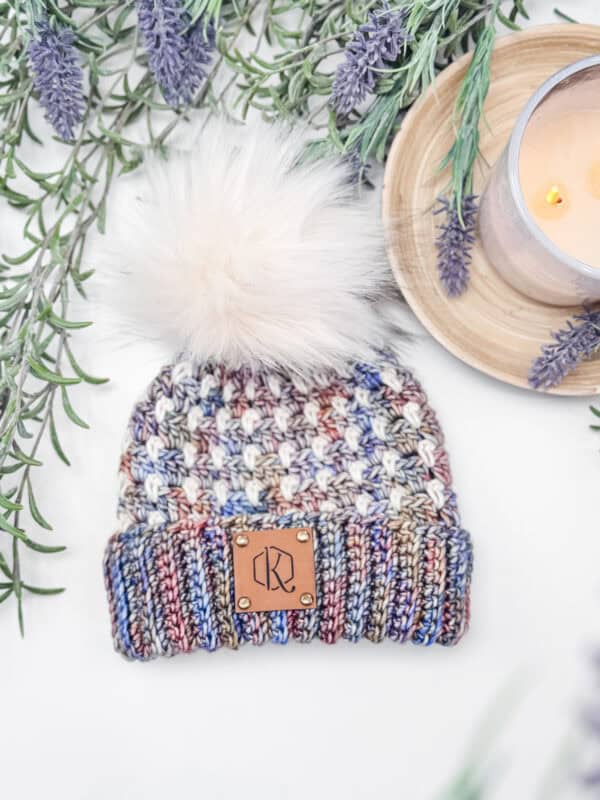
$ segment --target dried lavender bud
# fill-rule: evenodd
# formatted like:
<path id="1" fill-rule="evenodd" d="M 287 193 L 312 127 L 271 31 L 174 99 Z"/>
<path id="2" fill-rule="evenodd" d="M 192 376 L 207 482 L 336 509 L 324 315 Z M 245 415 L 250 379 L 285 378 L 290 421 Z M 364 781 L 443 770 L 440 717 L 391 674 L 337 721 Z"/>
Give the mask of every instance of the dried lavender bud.
<path id="1" fill-rule="evenodd" d="M 344 61 L 337 68 L 332 90 L 331 104 L 339 116 L 346 116 L 374 90 L 379 75 L 377 71 L 397 59 L 402 47 L 410 38 L 405 26 L 409 9 L 403 9 L 397 12 L 391 12 L 386 3 L 382 10 L 370 12 L 367 23 L 359 27 L 345 49 Z"/>
<path id="2" fill-rule="evenodd" d="M 438 226 L 440 233 L 436 241 L 438 256 L 437 264 L 441 283 L 449 297 L 456 297 L 462 294 L 467 286 L 469 278 L 469 266 L 472 256 L 472 248 L 475 241 L 475 231 L 478 209 L 478 200 L 476 195 L 467 195 L 463 197 L 460 213 L 455 203 L 451 202 L 446 198 L 439 198 L 434 214 L 445 214 L 445 223 Z"/>
<path id="3" fill-rule="evenodd" d="M 574 370 L 581 362 L 589 358 L 600 349 L 600 311 L 586 309 L 581 313 L 575 315 L 573 321 L 569 320 L 566 328 L 552 333 L 553 342 L 542 347 L 541 354 L 533 361 L 529 374 L 529 384 L 536 389 L 548 389 L 560 384 L 568 374 Z"/>
<path id="4" fill-rule="evenodd" d="M 83 76 L 74 45 L 74 35 L 71 29 L 58 25 L 55 21 L 44 16 L 35 22 L 28 48 L 29 63 L 33 79 L 33 85 L 46 112 L 45 117 L 64 141 L 73 140 L 75 128 L 81 121 L 85 104 L 82 88 Z"/>
<path id="5" fill-rule="evenodd" d="M 600 785 L 600 769 L 598 769 L 585 774 L 582 779 L 583 784 L 586 789 L 591 788 L 597 789 Z"/>
<path id="6" fill-rule="evenodd" d="M 167 102 L 173 106 L 189 103 L 206 76 L 203 66 L 210 63 L 214 42 L 214 30 L 211 24 L 205 29 L 204 19 L 200 18 L 189 28 L 190 18 L 181 0 L 137 0 L 138 24 L 148 59 L 148 65 Z"/>
<path id="7" fill-rule="evenodd" d="M 368 175 L 370 168 L 370 164 L 362 160 L 359 147 L 345 153 L 344 160 L 348 167 L 348 181 L 352 184 L 363 184 L 373 186 L 369 180 Z"/>

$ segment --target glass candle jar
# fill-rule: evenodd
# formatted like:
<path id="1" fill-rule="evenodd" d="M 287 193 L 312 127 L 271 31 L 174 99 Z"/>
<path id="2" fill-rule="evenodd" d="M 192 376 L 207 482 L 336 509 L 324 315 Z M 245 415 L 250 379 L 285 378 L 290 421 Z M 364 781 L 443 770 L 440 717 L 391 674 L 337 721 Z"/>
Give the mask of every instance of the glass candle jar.
<path id="1" fill-rule="evenodd" d="M 520 292 L 539 301 L 555 305 L 573 305 L 600 300 L 600 56 L 593 56 L 570 65 L 547 80 L 531 97 L 518 119 L 507 146 L 493 169 L 482 198 L 479 219 L 480 236 L 487 257 L 504 279 Z"/>

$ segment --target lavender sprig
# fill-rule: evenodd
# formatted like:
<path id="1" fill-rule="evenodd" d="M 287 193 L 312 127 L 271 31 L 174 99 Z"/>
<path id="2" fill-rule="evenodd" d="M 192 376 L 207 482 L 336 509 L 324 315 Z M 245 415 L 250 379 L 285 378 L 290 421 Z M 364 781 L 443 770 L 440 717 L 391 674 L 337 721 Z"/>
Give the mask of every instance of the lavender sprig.
<path id="1" fill-rule="evenodd" d="M 556 386 L 583 361 L 588 359 L 600 349 L 600 310 L 592 310 L 586 309 L 567 322 L 567 327 L 556 332 L 552 333 L 553 342 L 542 347 L 541 354 L 533 361 L 529 373 L 529 384 L 536 389 L 548 389 Z"/>
<path id="2" fill-rule="evenodd" d="M 33 85 L 46 112 L 46 117 L 57 133 L 65 141 L 73 140 L 76 127 L 81 121 L 85 104 L 82 90 L 83 76 L 74 45 L 74 36 L 71 30 L 44 16 L 34 23 L 32 35 L 28 48 L 29 61 L 33 79 Z"/>
<path id="3" fill-rule="evenodd" d="M 455 104 L 456 133 L 454 142 L 441 165 L 442 170 L 451 165 L 452 173 L 449 190 L 449 199 L 441 199 L 441 204 L 433 213 L 446 212 L 446 224 L 441 227 L 441 233 L 437 241 L 439 275 L 443 286 L 449 297 L 456 297 L 464 292 L 468 284 L 472 249 L 475 239 L 475 231 L 478 207 L 473 191 L 473 174 L 475 162 L 479 151 L 479 124 L 490 83 L 490 64 L 495 38 L 494 18 L 499 8 L 496 1 L 492 15 L 478 41 Z"/>
<path id="4" fill-rule="evenodd" d="M 586 796 L 597 797 L 600 786 L 600 767 L 595 756 L 600 738 L 600 708 L 597 702 L 593 702 L 582 711 L 582 732 L 586 738 L 582 740 L 589 746 L 589 760 L 586 752 L 584 764 L 577 771 L 579 777 Z M 600 652 L 596 652 L 593 656 L 592 663 L 596 673 L 596 684 L 598 669 L 600 665 Z M 586 790 L 592 790 L 588 796 Z"/>
<path id="5" fill-rule="evenodd" d="M 445 222 L 437 227 L 440 231 L 436 244 L 438 258 L 437 263 L 440 280 L 448 296 L 455 297 L 461 295 L 467 286 L 469 278 L 469 267 L 472 257 L 472 250 L 475 239 L 475 231 L 478 209 L 478 198 L 474 195 L 467 195 L 462 198 L 462 206 L 459 210 L 456 204 L 445 198 L 439 198 L 434 214 L 445 214 Z"/>
<path id="6" fill-rule="evenodd" d="M 600 789 L 600 767 L 596 766 L 584 771 L 581 777 L 581 781 L 584 789 L 596 792 Z M 591 738 L 597 741 L 600 739 L 600 721 L 597 708 L 587 714 L 585 718 L 585 726 Z"/>
<path id="7" fill-rule="evenodd" d="M 148 65 L 168 104 L 173 106 L 177 106 L 189 103 L 206 76 L 204 66 L 210 62 L 215 42 L 213 23 L 206 26 L 204 18 L 199 18 L 190 27 L 190 18 L 181 0 L 137 0 L 138 24 L 148 59 Z"/>
<path id="8" fill-rule="evenodd" d="M 374 90 L 379 76 L 378 70 L 385 68 L 386 64 L 393 63 L 398 57 L 402 48 L 410 39 L 406 26 L 409 9 L 391 12 L 386 4 L 382 9 L 370 13 L 367 22 L 359 27 L 345 49 L 344 60 L 337 69 L 332 88 L 331 103 L 337 114 L 345 118 Z"/>
<path id="9" fill-rule="evenodd" d="M 355 148 L 344 154 L 344 160 L 347 165 L 349 177 L 348 176 L 349 183 L 357 185 L 365 185 L 371 188 L 374 186 L 369 179 L 370 164 L 363 161 L 359 148 Z"/>

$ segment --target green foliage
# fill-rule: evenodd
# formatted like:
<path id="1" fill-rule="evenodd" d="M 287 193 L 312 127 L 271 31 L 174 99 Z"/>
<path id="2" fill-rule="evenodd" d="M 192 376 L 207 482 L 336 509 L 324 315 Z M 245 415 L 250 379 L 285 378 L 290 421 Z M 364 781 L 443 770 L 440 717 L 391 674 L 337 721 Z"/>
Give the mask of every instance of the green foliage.
<path id="1" fill-rule="evenodd" d="M 495 38 L 495 29 L 492 22 L 486 26 L 477 43 L 463 83 L 455 104 L 455 119 L 456 131 L 455 140 L 441 166 L 441 170 L 451 165 L 452 169 L 451 186 L 451 194 L 460 214 L 465 196 L 472 194 L 473 170 L 479 151 L 479 125 L 490 82 L 490 64 Z"/>
<path id="2" fill-rule="evenodd" d="M 89 80 L 86 114 L 77 141 L 62 147 L 63 163 L 42 172 L 28 164 L 33 145 L 38 147 L 53 134 L 37 105 L 28 68 L 27 45 L 31 20 L 41 9 L 30 3 L 0 3 L 0 87 L 0 195 L 5 203 L 21 210 L 23 246 L 15 253 L 2 253 L 0 263 L 0 567 L 5 579 L 0 602 L 15 597 L 20 627 L 23 631 L 22 599 L 25 591 L 40 595 L 59 593 L 63 589 L 43 589 L 24 582 L 19 551 L 22 547 L 48 554 L 64 551 L 62 546 L 47 543 L 52 529 L 35 496 L 36 473 L 43 464 L 36 455 L 46 437 L 59 460 L 70 463 L 58 434 L 58 420 L 66 418 L 82 429 L 89 426 L 77 413 L 73 396 L 79 383 L 99 384 L 106 380 L 91 375 L 79 364 L 73 337 L 91 322 L 72 319 L 68 309 L 73 292 L 83 296 L 93 271 L 83 265 L 86 240 L 94 225 L 102 230 L 110 188 L 116 177 L 138 167 L 146 150 L 160 148 L 183 117 L 167 107 L 152 80 L 136 34 L 135 4 L 131 1 L 83 0 L 68 3 L 55 1 L 45 4 L 50 14 L 74 28 L 79 56 Z M 236 41 L 258 3 L 236 2 L 223 9 L 219 38 L 220 55 L 215 59 L 214 72 L 223 65 L 223 55 Z M 190 3 L 190 13 L 220 14 L 221 2 L 204 0 Z M 199 94 L 194 105 L 216 101 L 209 81 Z M 30 537 L 24 527 L 40 527 L 40 541 Z"/>
<path id="3" fill-rule="evenodd" d="M 458 105 L 460 141 L 449 158 L 455 170 L 469 162 L 477 147 L 475 128 L 483 99 L 493 14 L 510 26 L 524 10 L 521 0 L 509 0 L 500 7 L 486 0 L 405 0 L 390 3 L 391 10 L 410 8 L 408 23 L 411 38 L 395 63 L 382 70 L 374 94 L 346 119 L 336 119 L 329 105 L 335 69 L 350 38 L 378 1 L 374 0 L 183 0 L 193 21 L 203 15 L 216 24 L 216 52 L 207 78 L 189 108 L 175 111 L 167 106 L 153 80 L 137 32 L 134 0 L 12 0 L 0 3 L 0 196 L 5 204 L 17 210 L 22 220 L 22 244 L 16 252 L 3 252 L 0 262 L 0 568 L 4 578 L 0 601 L 15 598 L 21 630 L 23 593 L 46 594 L 61 590 L 35 588 L 23 579 L 20 555 L 24 547 L 39 553 L 58 552 L 45 509 L 41 510 L 34 494 L 41 463 L 38 453 L 42 442 L 49 441 L 58 459 L 69 463 L 58 434 L 63 419 L 85 429 L 88 425 L 77 413 L 77 388 L 81 383 L 100 384 L 104 380 L 89 374 L 77 358 L 77 334 L 89 321 L 72 319 L 69 304 L 74 293 L 84 296 L 93 271 L 86 258 L 86 240 L 94 226 L 103 232 L 111 187 L 119 176 L 136 169 L 150 150 L 167 151 L 171 132 L 198 109 L 243 120 L 253 109 L 268 118 L 303 118 L 316 132 L 311 150 L 316 157 L 332 150 L 360 154 L 361 160 L 382 159 L 403 114 L 441 69 L 475 45 L 478 88 L 464 88 Z M 32 156 L 53 134 L 43 117 L 28 69 L 27 46 L 32 20 L 44 10 L 60 24 L 71 26 L 85 75 L 86 107 L 76 141 L 53 148 L 62 157 L 42 171 Z M 31 538 L 28 527 L 41 529 Z"/>
<path id="4" fill-rule="evenodd" d="M 379 6 L 378 2 L 348 3 L 301 0 L 295 3 L 273 0 L 270 13 L 261 31 L 271 48 L 268 56 L 258 52 L 243 53 L 237 50 L 228 55 L 228 64 L 240 74 L 235 102 L 245 116 L 250 107 L 256 108 L 269 117 L 301 117 L 309 121 L 330 147 L 343 152 L 359 151 L 363 161 L 373 158 L 383 160 L 391 138 L 401 121 L 401 116 L 427 87 L 439 71 L 478 43 L 482 36 L 489 37 L 489 27 L 493 24 L 500 4 L 474 0 L 468 3 L 457 0 L 405 0 L 389 4 L 392 10 L 409 9 L 408 30 L 412 37 L 397 62 L 380 71 L 380 80 L 371 102 L 343 121 L 326 115 L 336 66 L 347 42 L 358 25 L 365 21 L 368 11 Z M 514 28 L 518 14 L 526 15 L 522 0 L 503 4 L 508 10 L 499 19 Z M 286 23 L 286 13 L 292 6 L 301 11 L 300 24 Z"/>
<path id="5" fill-rule="evenodd" d="M 509 14 L 502 13 L 501 0 L 494 0 L 475 38 L 474 52 L 455 104 L 454 122 L 456 130 L 454 143 L 440 166 L 441 170 L 451 167 L 451 178 L 448 192 L 451 206 L 456 207 L 460 216 L 462 212 L 464 198 L 473 193 L 473 171 L 479 152 L 480 125 L 484 104 L 490 84 L 490 66 L 495 40 L 497 23 L 500 22 L 510 29 L 518 29 L 517 20 L 518 16 L 529 18 L 522 0 L 515 0 Z"/>

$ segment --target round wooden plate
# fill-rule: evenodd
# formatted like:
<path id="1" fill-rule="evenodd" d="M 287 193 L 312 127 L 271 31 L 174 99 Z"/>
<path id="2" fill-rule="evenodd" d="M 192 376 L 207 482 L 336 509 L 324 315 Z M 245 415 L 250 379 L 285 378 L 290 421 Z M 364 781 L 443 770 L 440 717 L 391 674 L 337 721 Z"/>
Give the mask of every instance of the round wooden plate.
<path id="1" fill-rule="evenodd" d="M 488 262 L 478 241 L 474 250 L 469 288 L 460 298 L 446 298 L 437 276 L 435 242 L 439 220 L 431 213 L 437 199 L 447 188 L 448 172 L 440 173 L 437 168 L 454 141 L 452 119 L 455 100 L 471 56 L 467 55 L 446 69 L 406 116 L 391 148 L 384 175 L 383 212 L 389 232 L 389 253 L 398 283 L 408 303 L 429 332 L 454 355 L 470 365 L 502 381 L 528 389 L 527 375 L 532 359 L 539 354 L 541 346 L 549 341 L 551 332 L 563 326 L 575 309 L 549 306 L 527 298 L 505 283 Z M 475 192 L 481 194 L 490 168 L 503 150 L 518 115 L 535 89 L 563 66 L 600 51 L 600 26 L 569 24 L 553 24 L 505 36 L 498 40 L 492 59 L 491 85 L 485 105 L 485 118 L 481 126 L 481 165 L 476 169 Z M 587 395 L 600 393 L 600 358 L 584 363 L 552 392 L 564 395 Z"/>

